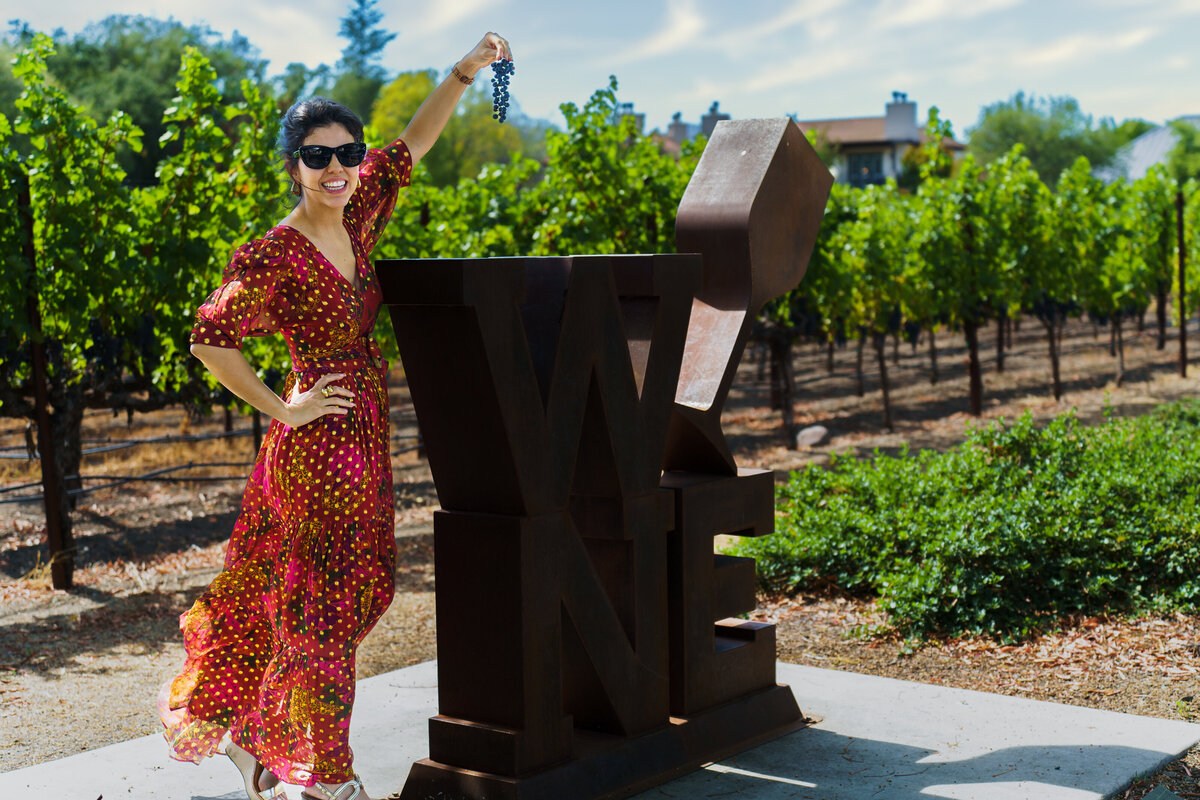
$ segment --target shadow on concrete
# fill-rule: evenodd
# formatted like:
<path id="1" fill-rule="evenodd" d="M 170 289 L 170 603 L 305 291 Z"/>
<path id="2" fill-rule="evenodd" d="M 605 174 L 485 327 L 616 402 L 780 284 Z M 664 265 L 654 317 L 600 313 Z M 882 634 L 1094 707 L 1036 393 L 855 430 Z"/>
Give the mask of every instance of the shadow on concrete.
<path id="1" fill-rule="evenodd" d="M 662 797 L 692 798 L 696 797 L 795 798 L 799 800 L 862 800 L 875 797 L 891 800 L 929 800 L 933 798 L 984 798 L 1002 800 L 1035 797 L 1047 799 L 1082 800 L 1089 792 L 1098 800 L 1123 789 L 1138 777 L 1174 759 L 1175 755 L 1130 746 L 1100 745 L 1010 747 L 955 761 L 927 761 L 936 751 L 898 743 L 850 737 L 818 728 L 808 727 L 638 796 L 639 800 Z"/>

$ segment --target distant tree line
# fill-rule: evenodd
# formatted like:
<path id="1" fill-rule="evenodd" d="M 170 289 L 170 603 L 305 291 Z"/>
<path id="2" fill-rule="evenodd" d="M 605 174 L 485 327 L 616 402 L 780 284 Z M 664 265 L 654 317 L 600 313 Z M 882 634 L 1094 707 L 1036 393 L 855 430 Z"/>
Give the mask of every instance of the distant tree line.
<path id="1" fill-rule="evenodd" d="M 1070 96 L 1042 97 L 1017 91 L 1010 99 L 985 106 L 981 111 L 978 123 L 969 130 L 968 150 L 984 165 L 1005 155 L 1018 143 L 1022 145 L 1025 156 L 1046 185 L 1053 188 L 1061 174 L 1083 155 L 1094 168 L 1110 166 L 1121 147 L 1156 126 L 1142 119 L 1129 119 L 1118 124 L 1109 117 L 1097 121 L 1081 110 L 1077 101 Z"/>
<path id="2" fill-rule="evenodd" d="M 104 120 L 120 110 L 142 133 L 140 150 L 122 144 L 116 156 L 129 185 L 155 185 L 159 163 L 178 152 L 178 143 L 159 141 L 165 133 L 163 114 L 172 105 L 180 60 L 189 47 L 202 54 L 216 74 L 214 85 L 223 103 L 235 104 L 245 99 L 241 84 L 248 80 L 261 93 L 271 97 L 279 114 L 301 97 L 316 94 L 330 97 L 352 108 L 374 129 L 375 145 L 381 137 L 394 138 L 442 75 L 432 70 L 389 76 L 380 63 L 382 51 L 398 34 L 381 29 L 382 14 L 376 7 L 378 0 L 349 0 L 349 8 L 340 23 L 339 35 L 348 42 L 337 65 L 290 63 L 280 75 L 267 76 L 267 63 L 248 39 L 236 33 L 226 38 L 206 26 L 128 15 L 110 15 L 72 36 L 60 29 L 49 35 L 55 47 L 46 64 L 50 79 L 92 119 Z M 483 79 L 469 92 L 437 148 L 428 157 L 431 176 L 443 186 L 477 174 L 484 163 L 507 161 L 514 151 L 538 159 L 545 157 L 543 140 L 546 124 L 515 111 L 503 127 L 491 120 L 491 102 Z M 17 19 L 0 42 L 0 113 L 13 120 L 22 85 L 13 70 L 13 58 L 31 45 L 37 31 Z M 30 150 L 25 135 L 18 134 L 11 143 L 20 153 Z M 232 121 L 221 121 L 227 131 L 234 130 Z"/>

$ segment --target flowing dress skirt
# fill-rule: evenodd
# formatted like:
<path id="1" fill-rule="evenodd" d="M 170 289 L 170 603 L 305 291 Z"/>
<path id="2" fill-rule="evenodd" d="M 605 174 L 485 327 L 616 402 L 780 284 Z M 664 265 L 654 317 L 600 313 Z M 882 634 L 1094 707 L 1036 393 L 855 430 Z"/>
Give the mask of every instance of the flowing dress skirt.
<path id="1" fill-rule="evenodd" d="M 347 372 L 335 383 L 354 392 L 355 407 L 345 416 L 327 415 L 294 430 L 273 419 L 250 475 L 221 573 L 181 619 L 188 659 L 182 673 L 163 687 L 158 703 L 174 759 L 196 761 L 215 752 L 225 732 L 283 781 L 298 785 L 345 782 L 354 776 L 348 734 L 354 696 L 356 648 L 390 603 L 393 594 L 395 558 L 393 488 L 389 452 L 389 426 L 385 362 L 367 355 L 359 359 L 327 363 L 289 374 L 284 398 L 298 380 L 305 391 L 325 372 Z"/>

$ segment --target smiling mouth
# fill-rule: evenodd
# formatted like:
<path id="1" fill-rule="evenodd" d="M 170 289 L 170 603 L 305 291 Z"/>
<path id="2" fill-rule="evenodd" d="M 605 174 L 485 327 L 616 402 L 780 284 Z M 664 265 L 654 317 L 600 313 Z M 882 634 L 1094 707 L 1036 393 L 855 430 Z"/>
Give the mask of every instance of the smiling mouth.
<path id="1" fill-rule="evenodd" d="M 333 193 L 339 192 L 345 189 L 347 185 L 347 181 L 343 180 L 336 180 L 322 183 L 322 187 L 327 191 Z"/>

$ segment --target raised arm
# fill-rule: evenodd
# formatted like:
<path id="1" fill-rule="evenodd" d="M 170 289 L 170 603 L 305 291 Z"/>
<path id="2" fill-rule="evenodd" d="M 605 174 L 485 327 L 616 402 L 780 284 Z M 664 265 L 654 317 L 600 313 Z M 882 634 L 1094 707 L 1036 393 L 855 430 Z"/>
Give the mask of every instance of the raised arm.
<path id="1" fill-rule="evenodd" d="M 452 72 L 425 100 L 414 115 L 400 137 L 409 148 L 414 166 L 432 147 L 441 133 L 467 87 L 466 83 Z M 481 69 L 500 59 L 513 59 L 508 42 L 497 34 L 488 32 L 474 48 L 454 66 L 467 79 L 473 79 Z"/>

